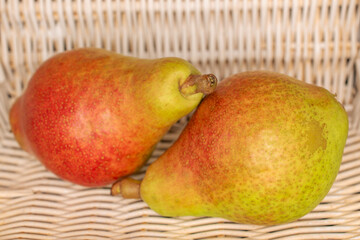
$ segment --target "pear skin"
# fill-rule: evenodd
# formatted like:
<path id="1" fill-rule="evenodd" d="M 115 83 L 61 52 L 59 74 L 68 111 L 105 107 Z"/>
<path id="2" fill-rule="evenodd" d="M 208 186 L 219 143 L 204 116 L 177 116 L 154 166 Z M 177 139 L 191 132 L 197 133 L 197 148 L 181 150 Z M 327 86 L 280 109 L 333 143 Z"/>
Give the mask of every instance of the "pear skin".
<path id="1" fill-rule="evenodd" d="M 348 132 L 348 118 L 343 106 L 338 102 L 333 94 L 323 88 L 305 83 L 288 76 L 278 73 L 257 71 L 237 74 L 221 81 L 214 92 L 205 97 L 176 142 L 158 159 L 147 169 L 145 177 L 138 185 L 139 191 L 138 195 L 156 212 L 165 216 L 207 216 L 220 217 L 236 222 L 249 224 L 272 225 L 291 222 L 307 214 L 317 206 L 329 191 L 338 173 Z M 114 195 L 120 191 L 114 188 Z"/>
<path id="2" fill-rule="evenodd" d="M 173 123 L 190 112 L 199 104 L 205 93 L 211 92 L 216 87 L 216 78 L 212 75 L 201 75 L 199 71 L 185 60 L 178 58 L 142 59 L 120 55 L 106 50 L 91 48 L 84 48 L 58 54 L 44 62 L 34 74 L 22 96 L 17 99 L 10 111 L 10 123 L 15 137 L 23 149 L 34 155 L 51 171 L 62 178 L 77 184 L 87 186 L 102 186 L 112 183 L 119 178 L 131 174 L 141 167 L 151 154 L 155 146 Z"/>

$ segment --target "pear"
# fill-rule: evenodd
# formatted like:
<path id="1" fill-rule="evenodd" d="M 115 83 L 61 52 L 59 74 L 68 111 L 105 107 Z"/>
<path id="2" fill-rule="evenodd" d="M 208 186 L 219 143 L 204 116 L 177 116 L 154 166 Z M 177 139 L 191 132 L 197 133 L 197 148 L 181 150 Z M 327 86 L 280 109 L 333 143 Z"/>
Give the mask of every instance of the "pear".
<path id="1" fill-rule="evenodd" d="M 149 166 L 142 181 L 128 179 L 115 183 L 112 188 L 112 195 L 121 194 L 126 198 L 141 198 L 156 212 L 165 216 L 207 216 L 220 217 L 236 222 L 248 224 L 271 225 L 280 224 L 296 220 L 313 210 L 327 194 L 337 176 L 348 132 L 348 117 L 343 107 L 330 92 L 320 87 L 305 83 L 283 74 L 263 71 L 255 71 L 236 74 L 221 81 L 214 92 L 206 96 L 175 143 L 158 159 Z"/>
<path id="2" fill-rule="evenodd" d="M 168 130 L 173 123 L 193 110 L 199 103 L 205 94 L 210 93 L 216 87 L 216 78 L 213 74 L 203 75 L 187 61 L 177 58 L 143 59 L 120 55 L 106 50 L 93 48 L 82 48 L 58 54 L 43 63 L 29 81 L 26 91 L 14 103 L 10 111 L 10 124 L 16 139 L 24 150 L 35 156 L 51 171 L 63 179 L 85 186 L 102 186 L 110 184 L 122 177 L 133 173 L 142 166 L 151 154 L 156 144 Z"/>

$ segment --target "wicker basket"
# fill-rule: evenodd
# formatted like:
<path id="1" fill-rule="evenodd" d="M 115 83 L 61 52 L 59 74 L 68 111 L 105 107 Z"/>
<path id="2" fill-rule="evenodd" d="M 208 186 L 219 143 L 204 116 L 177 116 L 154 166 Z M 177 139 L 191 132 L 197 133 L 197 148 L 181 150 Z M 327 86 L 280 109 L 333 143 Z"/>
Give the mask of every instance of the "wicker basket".
<path id="1" fill-rule="evenodd" d="M 215 239 L 360 239 L 360 28 L 360 2 L 356 0 L 301 0 L 297 1 L 281 0 L 211 0 L 207 1 L 193 0 L 36 0 L 0 0 L 1 25 L 0 46 L 1 63 L 0 74 L 0 239 Z M 350 116 L 350 131 L 339 175 L 329 194 L 316 209 L 299 220 L 292 223 L 271 227 L 237 224 L 219 218 L 195 217 L 168 218 L 159 216 L 138 200 L 127 200 L 109 195 L 109 188 L 84 188 L 61 180 L 45 169 L 37 160 L 20 149 L 11 132 L 8 121 L 8 111 L 15 98 L 22 93 L 31 75 L 43 60 L 58 52 L 85 46 L 103 47 L 126 55 L 154 58 L 166 56 L 176 56 L 189 60 L 203 72 L 212 72 L 220 78 L 245 70 L 266 69 L 281 72 L 324 87 L 337 94 L 337 98 L 343 103 Z M 172 127 L 170 131 L 158 145 L 149 162 L 156 160 L 172 143 L 178 136 L 189 118 L 185 117 Z M 146 165 L 135 177 L 142 178 L 146 169 Z"/>

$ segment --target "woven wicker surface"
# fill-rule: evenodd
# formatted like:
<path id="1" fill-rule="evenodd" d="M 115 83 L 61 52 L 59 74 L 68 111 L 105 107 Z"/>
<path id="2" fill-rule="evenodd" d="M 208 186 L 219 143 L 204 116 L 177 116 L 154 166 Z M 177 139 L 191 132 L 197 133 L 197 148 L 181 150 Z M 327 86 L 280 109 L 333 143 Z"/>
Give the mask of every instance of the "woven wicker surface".
<path id="1" fill-rule="evenodd" d="M 172 1 L 158 0 L 149 1 L 141 0 L 38 0 L 8 1 L 0 0 L 1 27 L 0 42 L 1 65 L 0 70 L 0 239 L 182 239 L 235 239 L 239 238 L 264 239 L 360 239 L 360 134 L 358 130 L 360 123 L 360 74 L 360 4 L 358 0 L 289 1 L 285 0 L 237 1 L 213 0 L 209 1 L 177 0 Z M 37 160 L 20 149 L 11 132 L 8 121 L 8 111 L 15 98 L 22 93 L 31 75 L 40 63 L 57 52 L 85 46 L 101 47 L 127 55 L 152 58 L 170 56 L 181 57 L 190 61 L 203 72 L 216 74 L 220 79 L 240 71 L 260 69 L 275 70 L 324 87 L 337 94 L 338 99 L 343 103 L 350 116 L 351 126 L 340 172 L 330 192 L 318 207 L 298 221 L 278 226 L 256 226 L 233 223 L 219 218 L 196 217 L 166 218 L 158 215 L 148 208 L 146 204 L 137 200 L 127 200 L 109 195 L 109 188 L 85 188 L 63 181 L 45 169 Z M 189 116 L 178 121 L 158 145 L 149 162 L 155 161 L 175 140 L 187 122 Z M 145 165 L 135 177 L 141 179 L 146 169 Z"/>

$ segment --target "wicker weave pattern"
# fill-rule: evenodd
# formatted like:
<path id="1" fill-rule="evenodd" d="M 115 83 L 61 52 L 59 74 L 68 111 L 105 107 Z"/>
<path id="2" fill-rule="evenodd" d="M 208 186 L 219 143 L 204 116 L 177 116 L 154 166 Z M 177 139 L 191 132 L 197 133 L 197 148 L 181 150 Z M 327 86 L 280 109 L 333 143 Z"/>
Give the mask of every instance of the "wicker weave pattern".
<path id="1" fill-rule="evenodd" d="M 358 91 L 360 87 L 360 3 L 356 0 L 293 1 L 287 0 L 211 0 L 207 1 L 191 0 L 64 0 L 12 1 L 0 0 L 1 27 L 0 42 L 1 65 L 0 70 L 0 239 L 160 239 L 229 239 L 238 238 L 261 239 L 360 239 L 360 132 L 360 95 Z M 238 224 L 217 218 L 196 218 L 192 217 L 168 218 L 158 216 L 141 201 L 126 200 L 109 196 L 109 188 L 90 189 L 77 186 L 59 179 L 47 170 L 37 161 L 19 148 L 10 131 L 7 115 L 9 109 L 15 98 L 22 93 L 31 75 L 40 63 L 57 52 L 85 46 L 102 47 L 127 55 L 152 58 L 170 56 L 181 57 L 190 61 L 204 72 L 212 72 L 220 78 L 245 70 L 266 69 L 282 72 L 324 87 L 335 93 L 351 115 L 351 127 L 340 172 L 330 193 L 315 210 L 298 221 L 288 224 L 269 227 Z M 180 120 L 161 141 L 149 162 L 153 161 L 170 146 L 177 137 L 188 120 L 187 116 Z M 142 179 L 146 165 L 135 177 Z"/>

